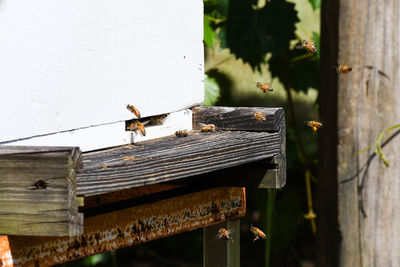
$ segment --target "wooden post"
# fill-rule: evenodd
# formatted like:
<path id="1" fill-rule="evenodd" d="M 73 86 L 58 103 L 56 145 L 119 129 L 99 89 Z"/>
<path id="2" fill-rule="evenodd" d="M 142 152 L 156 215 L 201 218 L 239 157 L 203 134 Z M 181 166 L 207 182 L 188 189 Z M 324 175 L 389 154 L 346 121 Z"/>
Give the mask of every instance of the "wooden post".
<path id="1" fill-rule="evenodd" d="M 79 148 L 57 147 L 0 147 L 0 234 L 17 235 L 56 236 L 71 236 L 83 233 L 83 214 L 78 213 L 78 208 L 84 200 L 76 197 L 75 174 L 81 163 L 81 153 Z"/>
<path id="2" fill-rule="evenodd" d="M 321 41 L 320 46 L 321 50 L 320 71 L 319 110 L 320 118 L 324 125 L 324 129 L 318 133 L 318 144 L 319 148 L 318 161 L 318 180 L 316 193 L 317 233 L 316 242 L 317 246 L 316 261 L 316 266 L 333 267 L 338 266 L 340 239 L 338 220 L 338 199 L 337 190 L 338 186 L 337 175 L 337 147 L 338 143 L 337 116 L 338 91 L 337 84 L 337 74 L 333 67 L 338 63 L 338 24 L 339 0 L 331 0 L 327 1 L 322 1 L 321 12 Z"/>
<path id="3" fill-rule="evenodd" d="M 203 233 L 203 267 L 240 267 L 240 219 L 234 221 L 230 221 L 216 225 L 211 226 L 204 228 Z M 218 230 L 222 227 L 230 231 L 233 241 L 232 241 L 217 238 Z"/>
<path id="4" fill-rule="evenodd" d="M 399 51 L 400 33 L 400 3 L 396 0 L 385 1 L 381 0 L 362 1 L 356 0 L 340 0 L 338 22 L 339 20 L 339 52 L 338 63 L 351 65 L 353 69 L 352 73 L 339 75 L 338 98 L 338 212 L 341 237 L 339 266 L 400 266 L 400 214 L 399 210 L 400 194 L 400 138 L 395 135 L 382 150 L 390 163 L 390 167 L 384 166 L 378 156 L 374 156 L 374 146 L 364 153 L 359 154 L 355 153 L 367 148 L 385 128 L 400 123 L 400 55 Z M 388 140 L 393 132 L 389 132 L 384 140 Z"/>

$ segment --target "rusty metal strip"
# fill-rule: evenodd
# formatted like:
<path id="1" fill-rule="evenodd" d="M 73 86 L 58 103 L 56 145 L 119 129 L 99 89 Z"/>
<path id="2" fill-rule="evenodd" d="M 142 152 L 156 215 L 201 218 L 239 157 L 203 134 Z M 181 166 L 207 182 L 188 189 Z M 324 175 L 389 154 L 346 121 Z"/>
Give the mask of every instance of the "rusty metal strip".
<path id="1" fill-rule="evenodd" d="M 246 211 L 245 188 L 229 187 L 220 187 L 164 200 L 92 217 L 85 218 L 84 225 L 84 234 L 74 237 L 40 237 L 10 236 L 5 244 L 0 243 L 0 255 L 3 266 L 48 266 L 74 260 L 96 254 L 180 233 L 243 217 Z M 12 259 L 6 260 L 11 253 Z"/>
<path id="2" fill-rule="evenodd" d="M 13 264 L 11 252 L 9 242 L 8 236 L 3 235 L 1 236 L 0 237 L 0 266 L 14 267 L 13 266 Z"/>

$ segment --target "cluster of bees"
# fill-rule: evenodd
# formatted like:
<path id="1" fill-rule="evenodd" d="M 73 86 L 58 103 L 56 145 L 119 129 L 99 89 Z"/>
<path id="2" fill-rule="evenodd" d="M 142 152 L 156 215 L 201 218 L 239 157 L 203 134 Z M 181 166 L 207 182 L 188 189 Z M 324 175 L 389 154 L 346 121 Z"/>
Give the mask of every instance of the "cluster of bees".
<path id="1" fill-rule="evenodd" d="M 143 122 L 137 121 L 131 123 L 127 126 L 127 130 L 134 131 L 138 131 L 141 136 L 145 136 L 146 134 L 145 125 L 149 124 L 149 123 L 157 125 L 157 124 L 161 124 L 166 115 L 159 115 L 161 116 L 157 116 L 153 117 L 149 120 Z M 214 132 L 218 129 L 217 128 L 214 124 L 199 124 L 201 132 Z M 141 118 L 141 115 L 138 109 L 132 105 L 127 104 L 126 108 L 130 111 L 139 119 Z M 187 137 L 188 135 L 188 131 L 186 130 L 179 130 L 174 133 L 178 137 Z"/>
<path id="2" fill-rule="evenodd" d="M 232 239 L 231 231 L 227 230 L 228 229 L 221 227 L 223 228 L 219 228 L 217 236 L 217 238 L 225 240 L 234 242 L 233 237 Z M 254 237 L 253 242 L 254 242 L 260 238 L 264 239 L 266 238 L 266 234 L 258 228 L 254 226 L 251 225 L 250 230 L 253 233 Z"/>
<path id="3" fill-rule="evenodd" d="M 313 54 L 317 53 L 317 49 L 315 44 L 311 41 L 303 40 L 301 44 L 301 45 L 296 46 L 296 49 L 304 49 Z M 260 89 L 265 93 L 274 91 L 273 90 L 273 89 L 268 82 L 263 83 L 261 82 L 257 82 L 256 87 Z M 312 128 L 313 131 L 317 133 L 318 129 L 322 128 L 323 126 L 321 122 L 313 121 L 305 121 L 306 125 Z M 339 65 L 335 67 L 335 68 L 338 73 L 348 73 L 352 71 L 352 67 L 351 67 L 347 65 Z M 266 120 L 265 116 L 264 116 L 259 112 L 255 112 L 254 117 L 258 120 L 262 122 L 265 122 Z"/>

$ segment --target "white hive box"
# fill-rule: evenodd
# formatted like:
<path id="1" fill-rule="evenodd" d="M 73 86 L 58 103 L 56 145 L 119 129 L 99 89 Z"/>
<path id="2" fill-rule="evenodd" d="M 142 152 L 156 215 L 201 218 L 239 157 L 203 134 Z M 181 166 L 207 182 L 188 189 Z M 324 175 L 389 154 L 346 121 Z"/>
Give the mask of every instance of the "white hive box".
<path id="1" fill-rule="evenodd" d="M 152 138 L 173 133 L 178 128 L 191 129 L 191 113 L 185 109 L 203 102 L 204 95 L 203 18 L 203 0 L 118 0 L 114 1 L 104 0 L 1 0 L 0 5 L 0 139 L 0 145 L 36 145 L 79 146 L 83 151 L 130 143 L 133 137 L 129 131 L 125 131 L 125 120 L 134 119 L 134 115 L 125 108 L 128 103 L 140 109 L 142 117 L 173 113 L 166 121 L 168 131 L 149 129 L 146 138 Z"/>

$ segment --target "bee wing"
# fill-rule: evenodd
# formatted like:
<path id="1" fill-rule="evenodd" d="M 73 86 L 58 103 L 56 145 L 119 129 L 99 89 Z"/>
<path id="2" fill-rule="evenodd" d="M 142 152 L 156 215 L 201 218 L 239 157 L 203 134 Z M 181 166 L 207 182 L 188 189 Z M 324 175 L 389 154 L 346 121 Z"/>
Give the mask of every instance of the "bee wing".
<path id="1" fill-rule="evenodd" d="M 301 45 L 298 45 L 294 48 L 299 49 L 305 49 L 305 47 L 304 46 L 300 44 Z"/>
<path id="2" fill-rule="evenodd" d="M 143 126 L 148 125 L 151 121 L 152 120 L 147 120 L 142 122 Z"/>
<path id="3" fill-rule="evenodd" d="M 197 123 L 197 126 L 202 127 L 207 125 L 208 124 L 202 123 Z"/>

